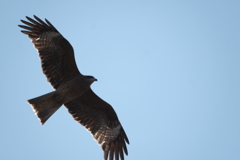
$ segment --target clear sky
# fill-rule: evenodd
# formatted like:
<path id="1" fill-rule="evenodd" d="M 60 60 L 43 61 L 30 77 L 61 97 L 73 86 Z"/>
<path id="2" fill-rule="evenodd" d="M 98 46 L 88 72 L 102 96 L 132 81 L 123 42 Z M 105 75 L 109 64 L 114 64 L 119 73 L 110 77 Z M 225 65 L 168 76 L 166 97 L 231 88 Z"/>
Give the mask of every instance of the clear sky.
<path id="1" fill-rule="evenodd" d="M 42 126 L 26 100 L 45 94 L 53 90 L 41 70 L 38 54 L 27 36 L 21 33 L 17 25 L 21 24 L 20 19 L 26 20 L 25 16 L 31 17 L 35 14 L 40 18 L 47 18 L 74 47 L 76 60 L 78 67 L 83 74 L 92 75 L 99 80 L 92 85 L 94 92 L 114 107 L 130 141 L 128 146 L 129 155 L 125 160 L 240 160 L 240 12 L 240 0 L 223 0 L 181 1 L 177 0 L 161 1 L 148 0 L 94 1 L 56 1 L 47 0 L 37 1 L 24 0 L 20 1 L 8 1 L 4 0 L 0 2 L 1 35 L 0 60 L 1 89 L 0 114 L 0 160 L 65 160 L 69 159 L 88 160 L 94 159 L 103 160 L 103 153 L 88 131 L 74 120 L 64 106 L 59 110 Z"/>

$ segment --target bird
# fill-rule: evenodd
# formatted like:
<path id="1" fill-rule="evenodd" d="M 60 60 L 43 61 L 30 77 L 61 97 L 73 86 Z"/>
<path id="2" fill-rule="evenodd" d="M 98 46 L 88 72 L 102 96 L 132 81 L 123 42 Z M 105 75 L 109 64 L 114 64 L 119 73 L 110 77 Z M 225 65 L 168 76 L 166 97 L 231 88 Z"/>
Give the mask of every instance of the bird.
<path id="1" fill-rule="evenodd" d="M 45 22 L 33 14 L 33 18 L 26 16 L 26 20 L 20 20 L 24 25 L 17 25 L 22 28 L 21 32 L 27 35 L 31 40 L 34 46 L 38 51 L 41 62 L 42 71 L 46 76 L 48 81 L 52 86 L 54 90 L 51 92 L 38 97 L 27 100 L 27 101 L 32 107 L 35 113 L 39 119 L 42 125 L 63 105 L 67 108 L 72 117 L 89 131 L 97 142 L 102 147 L 104 160 L 120 160 L 118 159 L 124 160 L 124 152 L 126 156 L 128 153 L 126 143 L 129 144 L 128 138 L 119 120 L 117 115 L 112 106 L 95 94 L 91 88 L 91 84 L 97 80 L 94 76 L 84 75 L 79 71 L 75 61 L 73 47 L 46 18 Z"/>

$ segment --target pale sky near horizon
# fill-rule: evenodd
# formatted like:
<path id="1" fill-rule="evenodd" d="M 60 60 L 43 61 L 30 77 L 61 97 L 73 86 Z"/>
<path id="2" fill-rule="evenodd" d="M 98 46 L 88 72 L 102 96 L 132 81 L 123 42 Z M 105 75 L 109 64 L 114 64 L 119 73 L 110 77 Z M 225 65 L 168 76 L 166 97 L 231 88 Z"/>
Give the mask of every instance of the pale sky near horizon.
<path id="1" fill-rule="evenodd" d="M 168 1 L 141 0 L 119 1 L 53 1 L 49 0 L 37 1 L 5 1 L 0 2 L 1 35 L 0 60 L 1 87 L 0 116 L 0 160 L 64 160 L 68 159 L 103 160 L 103 153 L 101 148 L 93 139 L 90 133 L 73 119 L 64 106 L 59 110 L 42 126 L 26 100 L 51 92 L 53 89 L 42 72 L 37 51 L 33 47 L 28 37 L 20 32 L 19 24 L 21 19 L 26 20 L 25 16 L 33 17 L 35 15 L 42 19 L 47 18 L 72 45 L 74 49 L 76 62 L 80 71 L 87 75 L 92 75 L 99 80 L 91 86 L 94 92 L 113 106 L 130 140 L 128 147 L 129 156 L 125 156 L 125 160 L 240 160 L 240 154 L 240 73 L 240 1 L 235 0 L 181 1 L 172 0 Z"/>

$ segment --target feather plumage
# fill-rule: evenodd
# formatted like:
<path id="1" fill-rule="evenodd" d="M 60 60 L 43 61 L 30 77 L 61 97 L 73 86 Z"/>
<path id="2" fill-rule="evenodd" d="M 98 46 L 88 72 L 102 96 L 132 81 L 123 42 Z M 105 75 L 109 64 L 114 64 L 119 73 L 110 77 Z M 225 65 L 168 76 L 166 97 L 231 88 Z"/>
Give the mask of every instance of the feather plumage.
<path id="1" fill-rule="evenodd" d="M 39 97 L 28 100 L 43 125 L 51 115 L 63 104 L 64 104 L 73 118 L 85 127 L 93 136 L 93 137 L 102 148 L 104 153 L 104 159 L 114 160 L 119 160 L 119 157 L 124 160 L 124 152 L 127 156 L 128 154 L 126 143 L 130 144 L 127 136 L 112 106 L 107 103 L 100 98 L 91 90 L 90 86 L 96 79 L 91 76 L 83 76 L 79 71 L 75 62 L 73 49 L 71 45 L 57 30 L 46 18 L 45 22 L 36 16 L 34 16 L 35 20 L 26 16 L 29 22 L 22 20 L 20 21 L 26 25 L 20 25 L 18 26 L 26 30 L 21 31 L 21 32 L 28 35 L 37 50 L 38 50 L 41 62 L 43 72 L 55 90 L 52 92 Z"/>

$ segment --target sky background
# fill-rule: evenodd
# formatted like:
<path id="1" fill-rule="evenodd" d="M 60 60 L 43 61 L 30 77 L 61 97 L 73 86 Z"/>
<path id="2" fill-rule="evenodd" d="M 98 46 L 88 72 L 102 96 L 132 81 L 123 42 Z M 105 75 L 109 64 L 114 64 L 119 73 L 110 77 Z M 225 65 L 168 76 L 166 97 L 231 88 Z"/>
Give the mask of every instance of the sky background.
<path id="1" fill-rule="evenodd" d="M 26 100 L 54 91 L 41 70 L 38 54 L 27 36 L 21 33 L 17 25 L 21 24 L 20 19 L 26 20 L 25 16 L 37 15 L 41 19 L 47 18 L 72 45 L 75 51 L 75 56 L 78 67 L 83 74 L 92 75 L 99 80 L 91 86 L 94 92 L 114 107 L 130 141 L 128 146 L 129 156 L 125 156 L 126 160 L 223 160 L 240 160 L 240 154 L 240 46 L 240 0 L 211 0 L 193 1 L 187 0 L 181 1 L 177 0 L 161 1 L 148 0 L 95 1 L 53 1 L 49 0 L 35 1 L 26 0 L 20 1 L 10 1 L 4 0 L 0 2 L 1 35 L 0 82 L 1 91 L 0 112 L 0 159 L 7 160 L 64 160 L 68 159 L 103 160 L 103 153 L 101 147 L 92 139 L 92 135 L 72 118 L 64 106 L 59 110 L 42 126 Z"/>

